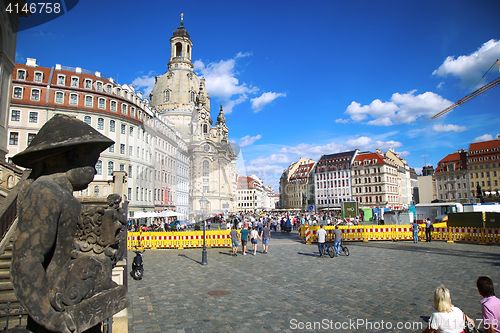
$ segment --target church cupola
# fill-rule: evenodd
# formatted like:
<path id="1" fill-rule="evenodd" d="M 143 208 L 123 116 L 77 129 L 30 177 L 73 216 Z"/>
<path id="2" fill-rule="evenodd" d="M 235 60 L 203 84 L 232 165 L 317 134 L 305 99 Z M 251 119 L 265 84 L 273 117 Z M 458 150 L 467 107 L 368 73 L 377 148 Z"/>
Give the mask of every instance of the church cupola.
<path id="1" fill-rule="evenodd" d="M 192 47 L 192 43 L 190 39 L 190 35 L 185 28 L 183 22 L 183 14 L 181 14 L 181 23 L 179 27 L 173 32 L 173 37 L 170 38 L 171 48 L 171 56 L 168 65 L 169 70 L 174 69 L 187 69 L 192 70 L 194 67 L 191 61 Z"/>

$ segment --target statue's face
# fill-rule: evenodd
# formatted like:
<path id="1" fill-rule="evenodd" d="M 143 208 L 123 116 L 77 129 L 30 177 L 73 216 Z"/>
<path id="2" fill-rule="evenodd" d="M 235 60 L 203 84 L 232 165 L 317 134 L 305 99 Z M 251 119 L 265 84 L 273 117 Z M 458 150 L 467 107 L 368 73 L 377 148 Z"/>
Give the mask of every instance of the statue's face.
<path id="1" fill-rule="evenodd" d="M 93 181 L 94 175 L 96 174 L 95 165 L 98 160 L 100 155 L 100 151 L 98 148 L 86 147 L 81 147 L 71 154 L 72 156 L 71 161 L 72 166 L 66 173 L 67 178 L 73 186 L 73 189 L 76 191 L 82 190 L 87 188 L 89 183 Z"/>

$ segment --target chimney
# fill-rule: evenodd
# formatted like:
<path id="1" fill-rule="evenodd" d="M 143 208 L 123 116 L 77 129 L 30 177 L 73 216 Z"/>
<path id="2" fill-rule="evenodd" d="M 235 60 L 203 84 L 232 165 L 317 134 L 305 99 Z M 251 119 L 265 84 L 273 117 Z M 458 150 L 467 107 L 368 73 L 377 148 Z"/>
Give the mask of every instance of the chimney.
<path id="1" fill-rule="evenodd" d="M 26 66 L 35 67 L 37 67 L 36 60 L 35 58 L 27 58 L 26 62 Z"/>

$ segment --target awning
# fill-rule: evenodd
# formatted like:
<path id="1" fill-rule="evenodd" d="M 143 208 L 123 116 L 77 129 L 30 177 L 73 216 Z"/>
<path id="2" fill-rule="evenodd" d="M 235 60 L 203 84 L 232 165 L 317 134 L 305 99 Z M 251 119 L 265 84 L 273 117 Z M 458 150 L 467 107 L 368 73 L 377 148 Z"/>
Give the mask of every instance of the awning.
<path id="1" fill-rule="evenodd" d="M 178 212 L 169 211 L 155 212 L 134 211 L 134 216 L 128 218 L 131 219 L 149 218 L 152 217 L 156 218 L 159 217 L 173 217 L 171 216 L 183 217 L 186 215 L 185 214 Z"/>

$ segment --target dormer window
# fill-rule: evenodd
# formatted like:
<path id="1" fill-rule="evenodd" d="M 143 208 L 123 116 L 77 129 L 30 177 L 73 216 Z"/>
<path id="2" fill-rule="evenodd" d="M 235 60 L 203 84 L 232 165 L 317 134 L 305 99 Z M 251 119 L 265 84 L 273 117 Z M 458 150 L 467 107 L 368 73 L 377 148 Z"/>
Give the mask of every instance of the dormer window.
<path id="1" fill-rule="evenodd" d="M 77 77 L 72 77 L 71 80 L 71 86 L 74 87 L 78 87 L 79 85 L 79 78 Z"/>
<path id="2" fill-rule="evenodd" d="M 92 80 L 88 79 L 86 79 L 85 82 L 85 88 L 90 89 L 92 88 Z"/>
<path id="3" fill-rule="evenodd" d="M 117 96 L 121 96 L 121 89 L 119 88 L 116 89 L 116 94 Z"/>
<path id="4" fill-rule="evenodd" d="M 98 91 L 102 91 L 102 82 L 98 82 L 100 81 L 96 82 L 96 90 Z"/>
<path id="5" fill-rule="evenodd" d="M 35 74 L 34 81 L 37 82 L 42 82 L 43 80 L 43 73 L 39 72 L 35 72 Z"/>
<path id="6" fill-rule="evenodd" d="M 111 93 L 112 91 L 112 86 L 108 84 L 107 86 L 106 84 L 106 91 L 107 93 Z"/>
<path id="7" fill-rule="evenodd" d="M 17 77 L 18 80 L 25 80 L 26 78 L 26 71 L 24 70 L 18 70 Z"/>
<path id="8" fill-rule="evenodd" d="M 60 85 L 65 85 L 65 76 L 63 75 L 58 75 L 57 80 L 57 84 Z"/>

